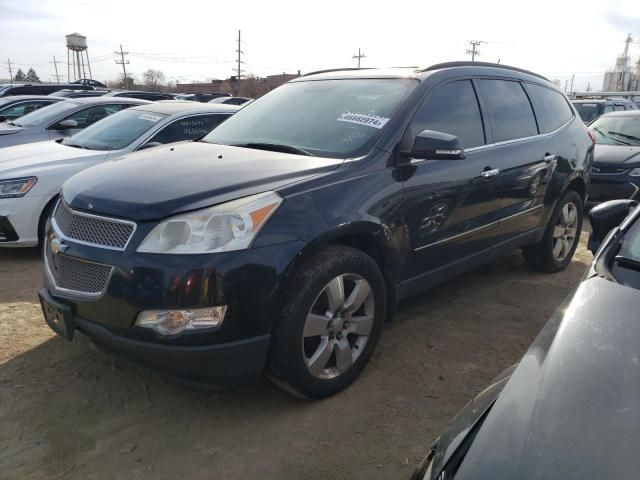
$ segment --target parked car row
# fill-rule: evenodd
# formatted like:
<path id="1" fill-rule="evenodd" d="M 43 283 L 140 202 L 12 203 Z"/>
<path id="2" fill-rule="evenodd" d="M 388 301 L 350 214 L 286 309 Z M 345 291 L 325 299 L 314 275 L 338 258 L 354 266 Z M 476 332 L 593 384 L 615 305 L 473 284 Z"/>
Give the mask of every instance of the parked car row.
<path id="1" fill-rule="evenodd" d="M 601 99 L 596 98 L 592 99 L 584 99 L 574 100 L 572 103 L 585 124 L 588 124 L 592 122 L 602 115 L 613 112 L 632 110 L 637 110 L 638 106 L 633 101 L 622 98 L 605 98 Z"/>

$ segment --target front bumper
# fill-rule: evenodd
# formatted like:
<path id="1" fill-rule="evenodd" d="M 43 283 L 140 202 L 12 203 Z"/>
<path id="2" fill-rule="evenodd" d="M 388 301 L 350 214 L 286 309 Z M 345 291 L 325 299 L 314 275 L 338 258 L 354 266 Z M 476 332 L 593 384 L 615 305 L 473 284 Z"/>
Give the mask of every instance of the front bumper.
<path id="1" fill-rule="evenodd" d="M 609 175 L 598 175 L 592 174 L 591 177 L 589 191 L 589 202 L 601 202 L 618 199 L 636 199 L 640 196 L 638 193 L 640 190 L 640 177 L 636 177 Z"/>
<path id="2" fill-rule="evenodd" d="M 180 379 L 219 384 L 225 379 L 239 379 L 261 374 L 266 362 L 271 331 L 281 303 L 287 271 L 303 244 L 297 241 L 234 252 L 202 255 L 169 255 L 136 253 L 133 246 L 122 253 L 65 240 L 65 251 L 57 253 L 78 261 L 94 262 L 112 267 L 104 292 L 90 297 L 60 288 L 50 274 L 49 263 L 55 261 L 48 249 L 45 254 L 44 282 L 49 299 L 70 307 L 76 329 L 90 337 L 97 346 L 137 363 L 153 367 Z M 162 336 L 152 330 L 135 326 L 140 311 L 149 310 L 202 308 L 227 305 L 224 321 L 217 327 L 187 331 L 175 336 Z"/>
<path id="3" fill-rule="evenodd" d="M 0 247 L 13 246 L 19 246 L 28 247 L 37 245 L 38 241 L 38 225 L 41 214 L 49 199 L 48 197 L 36 195 L 28 195 L 18 198 L 4 198 L 0 199 Z"/>
<path id="4" fill-rule="evenodd" d="M 73 315 L 70 321 L 71 332 L 78 331 L 86 335 L 98 348 L 133 364 L 151 368 L 182 382 L 202 384 L 212 387 L 222 387 L 250 380 L 260 375 L 266 362 L 270 340 L 270 334 L 214 345 L 186 346 L 169 345 L 132 339 L 117 335 L 106 328 L 95 323 Z M 38 292 L 44 302 L 65 307 L 69 306 L 52 298 L 46 290 Z"/>

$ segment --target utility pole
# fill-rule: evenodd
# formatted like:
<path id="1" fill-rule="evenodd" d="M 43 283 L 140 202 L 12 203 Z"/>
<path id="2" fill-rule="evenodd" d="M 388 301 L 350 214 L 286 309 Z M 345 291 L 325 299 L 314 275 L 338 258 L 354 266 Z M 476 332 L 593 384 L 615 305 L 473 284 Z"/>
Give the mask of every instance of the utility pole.
<path id="1" fill-rule="evenodd" d="M 574 84 L 574 80 L 575 74 L 572 74 L 570 90 L 569 93 L 571 94 L 574 90 L 573 91 Z"/>
<path id="2" fill-rule="evenodd" d="M 568 80 L 565 80 L 564 93 L 567 93 L 567 90 Z"/>
<path id="3" fill-rule="evenodd" d="M 241 32 L 242 31 L 238 30 L 238 47 L 236 51 L 237 53 L 237 81 L 240 82 L 241 77 L 242 73 L 241 64 L 243 63 L 241 59 L 241 55 L 245 53 L 241 50 Z"/>
<path id="4" fill-rule="evenodd" d="M 60 84 L 60 80 L 58 71 L 57 67 L 57 63 L 64 63 L 62 62 L 57 62 L 55 56 L 53 56 L 53 62 L 49 62 L 54 64 L 56 78 L 56 82 Z"/>
<path id="5" fill-rule="evenodd" d="M 590 92 L 591 88 L 590 90 L 590 81 L 589 81 L 587 86 L 587 90 L 585 91 Z"/>
<path id="6" fill-rule="evenodd" d="M 482 44 L 486 42 L 483 41 L 472 40 L 468 42 L 470 44 L 471 48 L 466 50 L 466 54 L 470 54 L 472 57 L 472 62 L 476 61 L 475 60 L 476 55 L 480 55 L 480 53 L 477 47 Z"/>
<path id="7" fill-rule="evenodd" d="M 120 52 L 116 51 L 113 53 L 120 56 L 120 60 L 115 60 L 116 65 L 117 64 L 121 64 L 123 69 L 123 83 L 126 88 L 127 78 L 126 67 L 125 65 L 130 63 L 128 59 L 126 61 L 124 56 L 129 54 L 129 52 L 127 52 L 123 51 L 122 45 L 120 45 Z"/>
<path id="8" fill-rule="evenodd" d="M 8 66 L 8 70 L 10 74 L 10 81 L 11 85 L 13 83 L 13 79 L 12 68 L 10 59 L 8 59 L 7 62 Z"/>
<path id="9" fill-rule="evenodd" d="M 358 55 L 353 55 L 352 58 L 358 60 L 358 64 L 357 68 L 360 69 L 361 67 L 361 59 L 366 57 L 367 56 L 362 53 L 360 47 L 358 50 Z"/>

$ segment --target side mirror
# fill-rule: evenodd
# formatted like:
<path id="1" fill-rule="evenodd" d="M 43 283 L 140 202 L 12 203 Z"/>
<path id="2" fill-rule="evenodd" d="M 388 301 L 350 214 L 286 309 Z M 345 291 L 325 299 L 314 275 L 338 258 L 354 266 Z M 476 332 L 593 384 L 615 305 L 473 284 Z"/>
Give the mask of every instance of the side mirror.
<path id="1" fill-rule="evenodd" d="M 56 128 L 60 130 L 64 130 L 76 128 L 78 127 L 78 122 L 74 120 L 68 119 L 60 122 L 56 124 Z"/>
<path id="2" fill-rule="evenodd" d="M 633 208 L 637 206 L 639 202 L 632 200 L 612 200 L 596 206 L 589 213 L 589 219 L 591 224 L 592 230 L 588 243 L 588 248 L 594 255 L 602 243 L 611 230 L 619 226 L 629 214 Z"/>
<path id="3" fill-rule="evenodd" d="M 147 143 L 138 148 L 138 151 L 142 150 L 159 146 L 164 145 L 160 142 L 151 142 Z"/>
<path id="4" fill-rule="evenodd" d="M 448 160 L 456 160 L 465 158 L 463 146 L 461 141 L 457 136 L 430 130 L 425 130 L 415 137 L 411 152 L 407 154 L 412 158 L 421 159 Z"/>

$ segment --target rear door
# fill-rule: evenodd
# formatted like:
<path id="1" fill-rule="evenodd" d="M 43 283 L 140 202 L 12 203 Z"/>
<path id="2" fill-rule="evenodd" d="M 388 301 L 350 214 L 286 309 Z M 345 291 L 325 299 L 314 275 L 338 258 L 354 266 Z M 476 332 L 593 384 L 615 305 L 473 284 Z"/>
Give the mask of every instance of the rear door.
<path id="1" fill-rule="evenodd" d="M 500 240 L 506 240 L 536 227 L 542 218 L 544 196 L 549 177 L 549 163 L 557 151 L 552 137 L 540 136 L 536 119 L 531 102 L 521 82 L 513 79 L 484 78 L 477 80 L 478 89 L 484 102 L 492 126 L 493 138 L 493 153 L 502 160 L 502 168 L 497 185 L 501 199 L 500 210 Z"/>
<path id="2" fill-rule="evenodd" d="M 490 248 L 497 230 L 497 214 L 500 207 L 500 200 L 496 185 L 497 175 L 502 167 L 501 161 L 486 145 L 486 138 L 491 135 L 486 130 L 475 88 L 470 79 L 458 79 L 437 86 L 429 92 L 413 119 L 405 136 L 412 140 L 425 129 L 456 135 L 460 138 L 465 149 L 466 158 L 459 160 L 413 160 L 411 165 L 400 168 L 399 173 L 403 180 L 404 195 L 402 208 L 411 252 L 404 279 L 410 279 L 457 261 L 463 262 L 466 257 Z"/>

